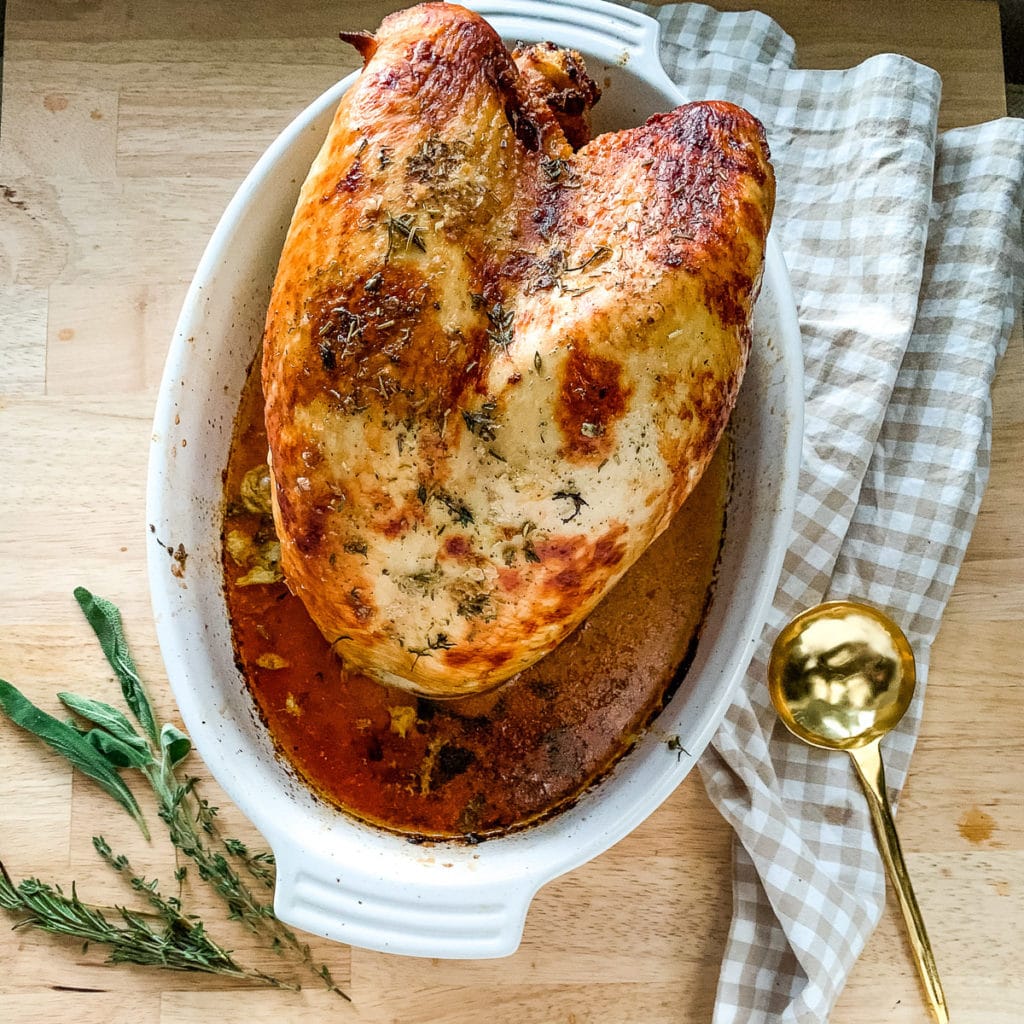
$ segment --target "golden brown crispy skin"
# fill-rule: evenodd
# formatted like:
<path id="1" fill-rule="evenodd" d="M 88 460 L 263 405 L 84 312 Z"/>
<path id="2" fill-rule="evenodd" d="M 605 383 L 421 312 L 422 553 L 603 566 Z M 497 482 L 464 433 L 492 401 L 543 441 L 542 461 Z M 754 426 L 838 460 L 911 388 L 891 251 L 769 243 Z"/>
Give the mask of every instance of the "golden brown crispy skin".
<path id="1" fill-rule="evenodd" d="M 535 661 L 571 631 L 669 522 L 710 459 L 734 404 L 750 346 L 749 317 L 759 283 L 775 185 L 761 124 L 743 110 L 721 102 L 688 105 L 572 151 L 551 98 L 562 86 L 551 54 L 522 57 L 523 74 L 490 26 L 466 9 L 438 2 L 396 13 L 360 43 L 366 67 L 340 103 L 330 133 L 303 186 L 280 262 L 265 326 L 263 374 L 277 521 L 285 578 L 344 660 L 372 674 L 434 696 L 463 694 L 490 687 Z"/>

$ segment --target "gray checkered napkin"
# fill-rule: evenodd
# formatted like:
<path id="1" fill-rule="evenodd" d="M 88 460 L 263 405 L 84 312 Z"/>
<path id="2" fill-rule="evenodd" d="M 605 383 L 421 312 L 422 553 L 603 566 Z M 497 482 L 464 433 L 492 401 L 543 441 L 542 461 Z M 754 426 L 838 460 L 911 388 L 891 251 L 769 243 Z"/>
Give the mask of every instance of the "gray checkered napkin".
<path id="1" fill-rule="evenodd" d="M 937 73 L 896 54 L 879 55 L 848 71 L 798 71 L 793 41 L 761 13 L 721 14 L 701 5 L 632 5 L 660 21 L 662 63 L 689 99 L 724 98 L 749 108 L 766 125 L 778 178 L 776 227 L 796 295 L 805 363 L 805 432 L 796 520 L 773 609 L 745 682 L 699 767 L 711 798 L 735 830 L 733 915 L 717 991 L 714 1022 L 824 1022 L 882 910 L 886 885 L 867 810 L 848 758 L 805 747 L 777 726 L 763 679 L 770 642 L 789 616 L 823 599 L 854 597 L 888 610 L 907 633 L 918 657 L 920 682 L 913 707 L 883 748 L 891 794 L 899 795 L 918 730 L 930 649 L 972 529 L 988 470 L 991 381 L 1009 335 L 1022 286 L 1021 214 L 1024 201 L 1024 120 L 1008 119 L 939 134 L 935 125 L 941 85 Z"/>

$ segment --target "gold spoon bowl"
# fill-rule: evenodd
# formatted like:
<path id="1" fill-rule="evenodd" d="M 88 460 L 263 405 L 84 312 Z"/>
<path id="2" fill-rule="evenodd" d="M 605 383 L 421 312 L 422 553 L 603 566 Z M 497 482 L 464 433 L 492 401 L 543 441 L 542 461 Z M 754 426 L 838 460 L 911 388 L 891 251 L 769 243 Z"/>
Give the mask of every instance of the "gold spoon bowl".
<path id="1" fill-rule="evenodd" d="M 771 699 L 783 723 L 795 736 L 819 748 L 848 751 L 865 792 L 883 860 L 907 925 L 911 947 L 930 1007 L 939 1024 L 948 1024 L 949 1016 L 933 953 L 905 864 L 888 799 L 879 741 L 898 724 L 909 706 L 917 680 L 912 649 L 902 631 L 888 616 L 868 605 L 850 601 L 834 601 L 815 606 L 797 616 L 780 632 L 773 646 L 768 667 L 768 682 Z"/>

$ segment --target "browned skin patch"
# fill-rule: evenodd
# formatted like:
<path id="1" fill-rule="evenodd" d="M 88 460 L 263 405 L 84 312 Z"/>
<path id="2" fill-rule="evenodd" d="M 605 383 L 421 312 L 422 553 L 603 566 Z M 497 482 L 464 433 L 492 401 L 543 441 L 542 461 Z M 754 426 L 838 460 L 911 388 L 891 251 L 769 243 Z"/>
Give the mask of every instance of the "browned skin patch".
<path id="1" fill-rule="evenodd" d="M 563 605 L 584 601 L 606 582 L 609 568 L 613 570 L 622 563 L 625 553 L 624 537 L 627 529 L 623 524 L 617 524 L 595 540 L 582 535 L 568 535 L 538 542 L 535 547 L 543 569 L 543 575 L 538 588 L 538 610 L 533 620 L 527 619 L 527 627 L 555 622 L 564 616 Z"/>
<path id="2" fill-rule="evenodd" d="M 299 380 L 292 400 L 303 405 L 320 395 L 329 395 L 340 412 L 374 410 L 388 422 L 395 423 L 414 417 L 440 423 L 446 412 L 458 406 L 464 393 L 476 387 L 488 365 L 487 316 L 482 310 L 474 325 L 446 332 L 440 321 L 442 311 L 432 285 L 417 268 L 389 263 L 368 277 L 344 281 L 311 296 L 305 304 L 311 332 L 316 345 L 316 358 Z M 394 244 L 404 246 L 407 242 L 399 237 Z"/>
<path id="3" fill-rule="evenodd" d="M 725 102 L 711 101 L 684 105 L 671 112 L 654 115 L 644 125 L 613 137 L 602 136 L 585 148 L 586 161 L 580 163 L 585 188 L 599 189 L 601 181 L 627 173 L 648 196 L 643 208 L 642 234 L 651 240 L 653 256 L 666 267 L 683 269 L 701 278 L 707 302 L 726 327 L 746 324 L 754 282 L 748 254 L 737 248 L 737 239 L 749 237 L 764 245 L 774 201 L 774 182 L 767 178 L 765 156 L 767 144 L 762 124 L 740 108 Z M 767 211 L 749 198 L 751 183 L 766 192 Z M 624 146 L 622 136 L 631 137 Z"/>
<path id="4" fill-rule="evenodd" d="M 541 627 L 565 620 L 565 609 L 586 602 L 605 585 L 608 574 L 622 564 L 625 554 L 624 536 L 627 528 L 618 523 L 595 540 L 579 535 L 556 538 L 537 544 L 536 551 L 540 561 L 535 567 L 536 575 L 531 584 L 536 594 L 536 601 L 528 607 L 515 607 L 515 627 L 487 637 L 485 649 L 470 643 L 438 653 L 445 665 L 454 668 L 481 662 L 493 670 L 511 661 L 516 654 L 517 638 L 521 631 L 529 634 Z M 502 578 L 499 573 L 499 581 L 517 586 L 521 577 L 517 574 Z"/>
<path id="5" fill-rule="evenodd" d="M 632 389 L 622 383 L 622 367 L 618 361 L 589 353 L 585 345 L 577 342 L 566 359 L 560 389 L 560 400 L 553 413 L 564 438 L 562 453 L 570 461 L 605 458 L 613 448 L 613 428 L 615 420 L 625 412 Z"/>
<path id="6" fill-rule="evenodd" d="M 472 554 L 472 543 L 469 537 L 462 536 L 453 536 L 447 538 L 444 543 L 444 550 L 447 555 L 456 559 L 464 558 Z"/>
<path id="7" fill-rule="evenodd" d="M 59 112 L 65 110 L 69 105 L 69 101 L 67 97 L 61 94 L 51 93 L 43 97 L 43 104 L 45 109 L 51 112 Z"/>

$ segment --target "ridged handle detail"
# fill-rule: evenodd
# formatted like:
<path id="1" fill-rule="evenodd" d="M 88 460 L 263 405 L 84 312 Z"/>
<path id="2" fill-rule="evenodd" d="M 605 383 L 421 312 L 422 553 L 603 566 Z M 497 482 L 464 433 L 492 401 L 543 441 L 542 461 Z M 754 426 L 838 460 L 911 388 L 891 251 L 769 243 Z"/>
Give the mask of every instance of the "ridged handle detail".
<path id="1" fill-rule="evenodd" d="M 494 958 L 513 954 L 520 942 L 528 906 L 533 894 L 519 883 L 501 884 L 476 882 L 465 864 L 418 864 L 413 862 L 389 880 L 347 868 L 338 868 L 322 857 L 278 854 L 275 912 L 286 923 L 354 946 L 403 955 L 464 959 Z M 414 872 L 422 876 L 403 883 L 402 874 Z"/>

